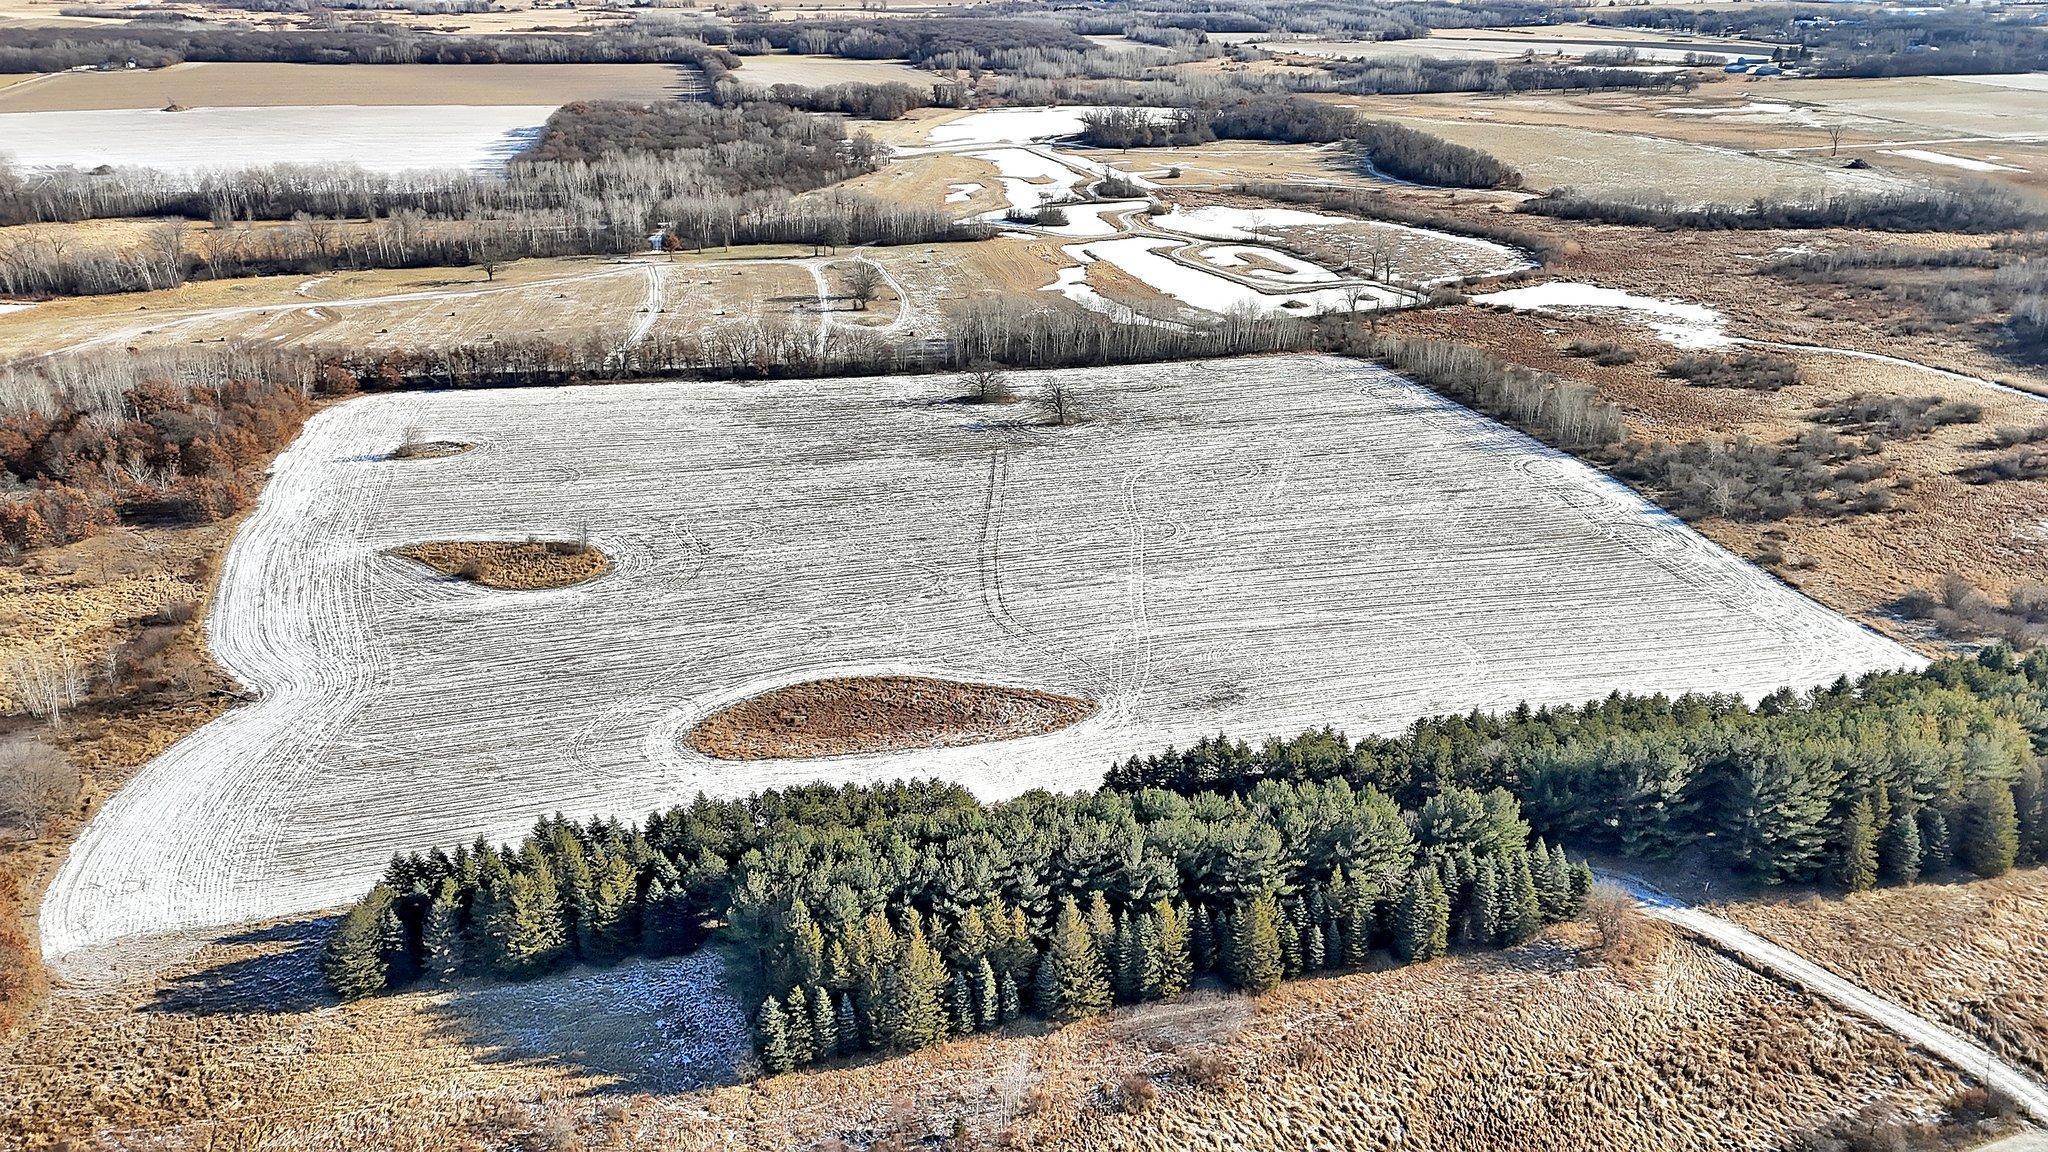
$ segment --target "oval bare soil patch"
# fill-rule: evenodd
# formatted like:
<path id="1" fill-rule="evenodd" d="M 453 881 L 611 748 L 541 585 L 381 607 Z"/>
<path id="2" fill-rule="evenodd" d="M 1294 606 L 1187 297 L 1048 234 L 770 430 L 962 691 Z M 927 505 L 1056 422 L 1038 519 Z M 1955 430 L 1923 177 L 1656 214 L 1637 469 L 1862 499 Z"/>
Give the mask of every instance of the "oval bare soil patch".
<path id="1" fill-rule="evenodd" d="M 446 575 L 494 588 L 510 590 L 535 590 L 567 587 L 596 578 L 609 568 L 608 556 L 593 546 L 574 542 L 529 540 L 517 542 L 427 542 L 394 549 L 394 554 L 418 561 Z"/>
<path id="2" fill-rule="evenodd" d="M 690 749 L 715 758 L 737 760 L 815 757 L 976 744 L 1052 732 L 1078 722 L 1096 709 L 1093 701 L 1030 689 L 903 675 L 883 675 L 818 679 L 774 689 L 728 705 L 700 721 L 685 738 Z"/>
<path id="3" fill-rule="evenodd" d="M 390 452 L 388 458 L 392 460 L 411 460 L 438 459 L 463 454 L 476 446 L 467 442 L 447 440 L 418 440 L 408 439 Z"/>

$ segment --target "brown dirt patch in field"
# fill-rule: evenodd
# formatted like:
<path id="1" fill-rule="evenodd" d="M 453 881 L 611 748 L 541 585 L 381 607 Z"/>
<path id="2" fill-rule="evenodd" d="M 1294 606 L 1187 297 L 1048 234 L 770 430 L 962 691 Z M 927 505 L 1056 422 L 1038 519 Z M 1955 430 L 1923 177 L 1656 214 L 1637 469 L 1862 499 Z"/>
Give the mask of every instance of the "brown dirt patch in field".
<path id="1" fill-rule="evenodd" d="M 609 569 L 609 559 L 599 548 L 573 542 L 527 540 L 523 542 L 428 542 L 395 549 L 393 553 L 420 562 L 448 576 L 493 588 L 509 590 L 536 590 L 568 587 L 594 579 Z"/>
<path id="2" fill-rule="evenodd" d="M 409 440 L 392 451 L 389 458 L 396 460 L 419 460 L 444 458 L 462 454 L 473 449 L 475 445 L 465 442 L 444 440 L 418 441 Z"/>
<path id="3" fill-rule="evenodd" d="M 823 679 L 783 687 L 742 700 L 705 717 L 685 738 L 691 749 L 716 758 L 739 760 L 811 757 L 975 744 L 1046 733 L 1069 726 L 1095 711 L 1092 701 L 1030 689 L 911 676 L 861 676 Z"/>

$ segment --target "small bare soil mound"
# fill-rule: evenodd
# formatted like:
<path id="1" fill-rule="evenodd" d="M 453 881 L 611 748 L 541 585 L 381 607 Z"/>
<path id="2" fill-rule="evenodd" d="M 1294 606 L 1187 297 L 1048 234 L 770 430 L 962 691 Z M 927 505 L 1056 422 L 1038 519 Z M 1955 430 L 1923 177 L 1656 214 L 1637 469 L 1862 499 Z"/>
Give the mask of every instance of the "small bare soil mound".
<path id="1" fill-rule="evenodd" d="M 443 458 L 458 455 L 472 449 L 474 445 L 466 442 L 443 440 L 420 441 L 408 440 L 390 453 L 390 458 L 396 460 L 411 460 Z"/>
<path id="2" fill-rule="evenodd" d="M 531 590 L 567 587 L 595 578 L 608 570 L 609 560 L 598 548 L 574 542 L 529 540 L 524 542 L 429 542 L 396 549 L 394 554 L 413 559 L 445 574 L 493 588 L 513 590 Z"/>
<path id="3" fill-rule="evenodd" d="M 1096 708 L 1092 701 L 1035 690 L 913 676 L 864 676 L 815 680 L 783 687 L 737 702 L 705 718 L 687 736 L 688 747 L 705 755 L 732 760 L 811 757 L 975 744 L 1052 732 L 1081 720 Z"/>

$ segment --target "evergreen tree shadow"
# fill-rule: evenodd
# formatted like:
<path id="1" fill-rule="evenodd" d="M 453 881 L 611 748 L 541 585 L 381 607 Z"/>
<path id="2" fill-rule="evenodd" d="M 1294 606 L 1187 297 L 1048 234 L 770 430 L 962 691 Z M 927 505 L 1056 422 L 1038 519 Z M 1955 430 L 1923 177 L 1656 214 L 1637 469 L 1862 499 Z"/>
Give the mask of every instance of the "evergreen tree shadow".
<path id="1" fill-rule="evenodd" d="M 193 1015 L 284 1014 L 302 1012 L 334 1003 L 319 974 L 319 957 L 334 917 L 283 922 L 218 937 L 215 946 L 257 951 L 170 979 L 145 1007 L 145 1011 Z"/>
<path id="2" fill-rule="evenodd" d="M 716 956 L 700 953 L 668 960 L 629 960 L 611 968 L 578 968 L 523 983 L 466 982 L 424 1004 L 437 1038 L 478 1049 L 489 1062 L 555 1066 L 605 1082 L 589 1090 L 592 1095 L 661 1093 L 737 1083 L 752 1073 L 751 1025 L 727 996 Z"/>

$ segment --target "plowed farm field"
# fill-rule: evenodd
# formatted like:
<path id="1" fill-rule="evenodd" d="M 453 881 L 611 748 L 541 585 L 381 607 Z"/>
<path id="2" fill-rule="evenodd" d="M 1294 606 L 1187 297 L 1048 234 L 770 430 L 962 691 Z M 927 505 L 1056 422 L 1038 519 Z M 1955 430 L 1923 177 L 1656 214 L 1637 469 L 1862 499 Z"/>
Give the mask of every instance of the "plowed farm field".
<path id="1" fill-rule="evenodd" d="M 257 696 L 165 753 L 100 811 L 48 892 L 40 928 L 52 958 L 116 938 L 228 924 L 333 906 L 363 891 L 393 851 L 519 834 L 540 814 L 637 816 L 701 792 L 732 795 L 815 780 L 954 779 L 986 797 L 1093 785 L 1112 761 L 1221 731 L 1252 738 L 1332 723 L 1355 733 L 1396 730 L 1425 713 L 1595 698 L 1614 690 L 1759 692 L 1917 660 L 1911 653 L 1808 601 L 1586 467 L 1369 364 L 1334 358 L 1274 358 L 1014 375 L 1015 405 L 965 406 L 953 378 L 879 378 L 739 385 L 679 383 L 362 397 L 324 411 L 285 455 L 225 561 L 209 631 L 215 657 Z M 1053 692 L 1093 703 L 1087 717 L 1055 732 L 994 743 L 806 759 L 713 760 L 683 739 L 705 715 L 767 690 L 826 677 L 908 674 Z M 520 540 L 588 540 L 611 560 L 605 575 L 568 588 L 507 592 L 448 577 L 389 553 L 419 541 Z M 474 444 L 460 455 L 399 461 L 388 455 L 407 437 Z M 1080 422 L 1055 427 L 1039 402 L 1057 381 Z"/>

